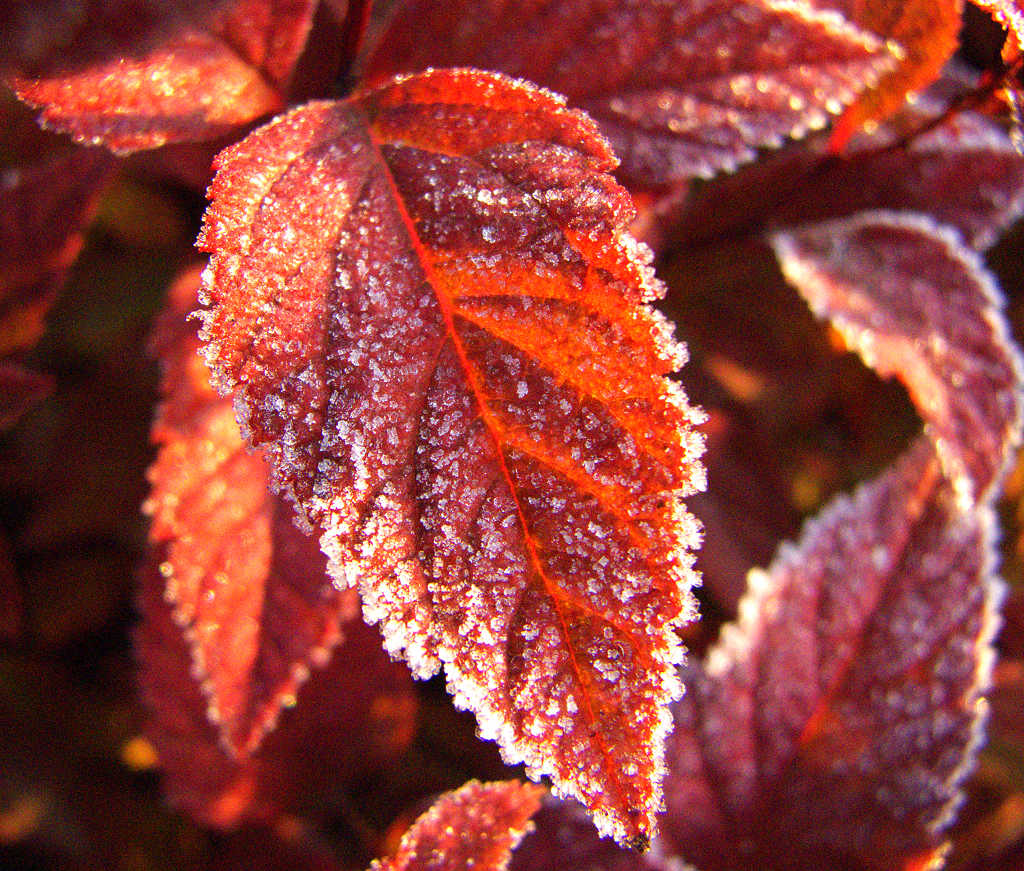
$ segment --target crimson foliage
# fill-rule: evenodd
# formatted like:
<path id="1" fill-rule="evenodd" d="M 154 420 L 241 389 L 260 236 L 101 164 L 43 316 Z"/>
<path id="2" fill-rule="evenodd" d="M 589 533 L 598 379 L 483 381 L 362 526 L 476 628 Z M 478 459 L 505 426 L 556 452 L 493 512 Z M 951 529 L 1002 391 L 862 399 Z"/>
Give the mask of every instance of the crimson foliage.
<path id="1" fill-rule="evenodd" d="M 1024 202 L 1024 159 L 1012 147 L 1022 12 L 1012 1 L 978 4 L 1009 31 L 1006 46 L 959 2 L 804 0 L 492 0 L 470 3 L 262 0 L 59 0 L 6 6 L 0 74 L 43 125 L 80 143 L 27 131 L 11 103 L 0 225 L 0 416 L 10 477 L 10 528 L 0 540 L 0 626 L 12 685 L 73 660 L 83 629 L 53 629 L 43 604 L 58 572 L 87 599 L 96 564 L 66 558 L 119 524 L 76 484 L 108 474 L 131 504 L 143 461 L 107 463 L 88 430 L 119 420 L 89 392 L 121 384 L 144 342 L 161 367 L 148 477 L 146 553 L 116 534 L 114 550 L 138 561 L 134 647 L 142 709 L 121 729 L 121 765 L 163 771 L 162 792 L 190 832 L 236 832 L 191 857 L 206 867 L 318 867 L 425 868 L 887 868 L 937 865 L 982 744 L 1001 600 L 996 505 L 1021 437 L 1024 372 L 987 254 L 1017 220 Z M 103 231 L 123 245 L 170 255 L 151 297 L 118 332 L 113 302 L 96 314 L 101 375 L 86 373 L 72 402 L 45 370 L 60 359 L 39 337 L 98 202 Z M 128 840 L 158 868 L 153 833 L 93 822 L 83 852 L 52 830 L 56 794 L 75 794 L 67 757 L 30 735 L 38 699 L 12 717 L 9 840 L 30 855 L 88 867 Z M 553 794 L 504 776 L 436 686 L 413 687 L 442 670 L 453 707 L 473 712 L 477 733 Z M 66 432 L 68 478 L 19 459 L 57 441 Z M 962 48 L 990 57 L 983 76 L 952 56 L 963 19 Z M 187 198 L 194 184 L 209 187 L 201 227 L 191 227 Z M 94 642 L 126 624 L 108 611 L 83 630 Z M 408 827 L 415 804 L 472 776 Z M 71 305 L 62 333 L 89 348 Z M 204 263 L 180 245 L 195 228 Z"/>

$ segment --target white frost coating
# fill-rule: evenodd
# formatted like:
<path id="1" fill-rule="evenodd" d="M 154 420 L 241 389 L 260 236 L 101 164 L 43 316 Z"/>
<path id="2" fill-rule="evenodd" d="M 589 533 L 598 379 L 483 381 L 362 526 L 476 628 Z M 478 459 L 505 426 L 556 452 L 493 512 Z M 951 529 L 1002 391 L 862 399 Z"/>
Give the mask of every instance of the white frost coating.
<path id="1" fill-rule="evenodd" d="M 887 210 L 866 210 L 849 217 L 771 234 L 769 238 L 786 279 L 801 291 L 817 317 L 831 319 L 870 367 L 876 365 L 875 334 L 870 328 L 851 327 L 849 318 L 841 311 L 836 311 L 823 288 L 835 286 L 836 281 L 827 265 L 812 253 L 804 253 L 803 244 L 808 239 L 814 247 L 829 238 L 834 246 L 845 246 L 858 230 L 886 226 L 896 231 L 912 231 L 941 245 L 947 258 L 960 265 L 966 278 L 980 294 L 985 304 L 978 314 L 991 332 L 991 346 L 1001 352 L 1010 368 L 1016 385 L 1011 419 L 1001 422 L 1005 428 L 1001 436 L 1002 455 L 997 458 L 995 473 L 985 492 L 976 494 L 974 484 L 962 459 L 965 446 L 950 443 L 928 422 L 929 412 L 958 395 L 956 370 L 943 374 L 950 380 L 944 391 L 938 391 L 938 373 L 935 388 L 915 397 L 926 420 L 925 433 L 931 437 L 943 466 L 953 483 L 961 508 L 967 511 L 975 501 L 983 501 L 998 489 L 1013 460 L 1013 447 L 1020 442 L 1024 420 L 1024 395 L 1021 391 L 1024 380 L 1024 360 L 1011 335 L 1002 311 L 1006 301 L 979 253 L 964 244 L 958 231 L 925 214 Z M 931 336 L 933 349 L 937 343 L 949 343 L 944 336 Z M 857 287 L 843 288 L 851 296 L 863 295 Z M 913 271 L 908 263 L 907 274 Z"/>

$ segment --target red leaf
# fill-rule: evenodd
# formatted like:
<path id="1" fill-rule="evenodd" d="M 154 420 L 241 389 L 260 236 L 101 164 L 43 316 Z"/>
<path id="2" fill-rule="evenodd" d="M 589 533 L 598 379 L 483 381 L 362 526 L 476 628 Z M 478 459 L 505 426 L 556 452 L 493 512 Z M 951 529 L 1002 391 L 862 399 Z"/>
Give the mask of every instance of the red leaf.
<path id="1" fill-rule="evenodd" d="M 857 134 L 843 156 L 827 156 L 814 146 L 791 149 L 704 189 L 688 201 L 678 233 L 692 246 L 708 239 L 746 234 L 766 226 L 778 228 L 849 215 L 869 208 L 920 211 L 958 229 L 974 248 L 988 248 L 1024 211 L 1024 159 L 1002 127 L 978 113 L 960 110 L 932 129 L 928 129 L 973 82 L 959 76 L 941 81 L 872 134 Z"/>
<path id="2" fill-rule="evenodd" d="M 43 331 L 43 323 L 69 267 L 79 252 L 83 241 L 82 230 L 91 217 L 98 195 L 111 175 L 111 159 L 101 151 L 76 149 L 33 165 L 6 169 L 0 177 L 0 357 L 31 347 Z"/>
<path id="3" fill-rule="evenodd" d="M 841 497 L 805 528 L 798 546 L 783 546 L 768 573 L 753 573 L 737 626 L 727 628 L 704 668 L 692 665 L 684 675 L 689 690 L 678 707 L 676 729 L 669 741 L 670 774 L 666 781 L 667 815 L 661 823 L 666 845 L 706 871 L 736 867 L 889 869 L 910 858 L 934 851 L 959 799 L 959 786 L 973 762 L 985 707 L 980 695 L 990 676 L 995 609 L 1003 586 L 994 576 L 994 518 L 988 508 L 961 511 L 928 443 L 922 440 L 892 469 L 851 497 Z"/>
<path id="4" fill-rule="evenodd" d="M 291 72 L 305 42 L 315 10 L 315 0 L 200 0 L 184 4 L 166 0 L 89 0 L 82 9 L 70 4 L 24 10 L 18 21 L 34 53 L 15 58 L 9 82 L 20 98 L 43 109 L 41 117 L 46 125 L 71 135 L 78 141 L 104 145 L 121 154 L 169 143 L 213 138 L 284 105 Z M 64 37 L 43 51 L 27 37 L 55 29 Z"/>
<path id="5" fill-rule="evenodd" d="M 819 318 L 828 319 L 850 345 L 882 376 L 898 376 L 906 385 L 962 504 L 984 498 L 1000 479 L 1020 435 L 1022 366 L 1002 316 L 999 290 L 977 254 L 963 246 L 956 234 L 922 214 L 880 211 L 864 212 L 841 221 L 825 222 L 775 234 L 771 239 L 787 279 L 799 289 Z"/>
<path id="6" fill-rule="evenodd" d="M 293 704 L 296 692 L 312 668 L 324 666 L 342 635 L 341 625 L 356 616 L 358 607 L 353 593 L 336 591 L 325 571 L 325 560 L 313 537 L 295 528 L 292 508 L 268 492 L 269 471 L 261 454 L 248 452 L 236 425 L 230 401 L 220 398 L 209 385 L 209 373 L 199 357 L 194 324 L 185 323 L 184 314 L 195 305 L 199 268 L 184 273 L 171 291 L 171 306 L 158 324 L 154 344 L 164 365 L 162 386 L 163 398 L 152 433 L 160 451 L 148 474 L 154 488 L 145 508 L 153 517 L 150 539 L 165 551 L 158 568 L 166 583 L 164 595 L 190 647 L 192 677 L 200 682 L 207 702 L 207 716 L 217 726 L 226 749 L 242 756 L 251 754 L 274 725 L 283 706 Z"/>
<path id="7" fill-rule="evenodd" d="M 701 443 L 691 426 L 701 418 L 666 375 L 684 360 L 662 319 L 642 303 L 661 292 L 640 249 L 624 229 L 633 214 L 627 196 L 606 174 L 614 159 L 591 123 L 547 93 L 497 75 L 463 70 L 418 75 L 341 103 L 314 103 L 289 113 L 222 154 L 200 243 L 214 254 L 205 282 L 207 356 L 223 389 L 232 389 L 249 438 L 271 456 L 277 483 L 325 532 L 322 542 L 339 582 L 359 583 L 368 619 L 381 622 L 390 652 L 402 651 L 418 676 L 433 674 L 443 661 L 456 703 L 476 711 L 482 735 L 499 741 L 509 762 L 525 760 L 532 775 L 550 774 L 557 789 L 580 797 L 618 840 L 645 837 L 659 805 L 660 751 L 680 652 L 674 628 L 692 615 L 690 548 L 698 532 L 678 498 L 702 485 Z"/>
<path id="8" fill-rule="evenodd" d="M 891 69 L 844 112 L 835 129 L 830 146 L 836 151 L 841 150 L 851 134 L 868 121 L 882 120 L 901 108 L 909 95 L 921 90 L 936 80 L 942 69 L 957 49 L 964 0 L 813 0 L 816 6 L 838 9 L 857 25 L 884 39 L 898 43 L 901 49 L 900 63 Z"/>
<path id="9" fill-rule="evenodd" d="M 156 567 L 164 555 L 157 547 L 154 559 L 142 574 L 139 606 L 143 618 L 134 635 L 141 693 L 150 715 L 145 731 L 157 751 L 169 802 L 207 825 L 226 829 L 247 821 L 270 822 L 283 813 L 300 813 L 317 820 L 338 801 L 338 794 L 344 785 L 400 755 L 412 738 L 416 711 L 411 682 L 404 668 L 389 661 L 380 648 L 379 634 L 357 620 L 346 627 L 346 638 L 325 668 L 315 670 L 282 714 L 278 726 L 252 755 L 240 758 L 226 751 L 221 733 L 207 718 L 207 701 L 191 673 L 193 655 L 164 595 L 164 581 Z"/>
<path id="10" fill-rule="evenodd" d="M 975 249 L 988 248 L 1024 211 L 1024 159 L 1003 128 L 982 115 L 967 111 L 958 112 L 930 131 L 913 137 L 903 146 L 896 146 L 902 137 L 922 129 L 942 115 L 949 103 L 949 81 L 941 87 L 920 97 L 888 125 L 882 125 L 875 134 L 855 137 L 846 160 L 834 161 L 815 169 L 814 183 L 801 186 L 800 194 L 781 204 L 774 219 L 781 224 L 803 223 L 871 208 L 909 209 L 926 213 L 958 229 Z"/>
<path id="11" fill-rule="evenodd" d="M 642 187 L 658 187 L 696 176 L 707 176 L 752 159 L 758 147 L 778 146 L 783 139 L 820 128 L 893 63 L 893 59 L 881 43 L 834 14 L 816 13 L 808 3 L 765 0 L 715 0 L 711 3 L 589 0 L 539 3 L 502 0 L 437 3 L 430 0 L 413 0 L 403 8 L 370 64 L 369 78 L 432 66 L 463 65 L 492 69 L 523 77 L 556 90 L 594 117 L 622 160 L 622 177 Z"/>
<path id="12" fill-rule="evenodd" d="M 373 862 L 370 871 L 459 871 L 470 868 L 486 871 L 500 871 L 507 868 L 511 852 L 532 826 L 529 821 L 538 808 L 543 788 L 514 781 L 486 783 L 471 781 L 459 789 L 445 794 L 425 813 L 419 817 L 404 836 L 396 854 L 388 860 Z"/>

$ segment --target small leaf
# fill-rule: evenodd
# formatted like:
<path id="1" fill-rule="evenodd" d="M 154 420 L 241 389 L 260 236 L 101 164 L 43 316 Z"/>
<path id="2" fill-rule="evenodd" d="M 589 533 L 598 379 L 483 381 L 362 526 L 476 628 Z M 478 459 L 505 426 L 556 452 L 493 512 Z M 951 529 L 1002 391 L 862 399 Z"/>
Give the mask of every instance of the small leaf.
<path id="1" fill-rule="evenodd" d="M 806 527 L 797 546 L 783 545 L 769 571 L 752 573 L 737 625 L 727 627 L 704 667 L 693 664 L 683 673 L 689 690 L 677 707 L 676 728 L 669 743 L 663 847 L 708 871 L 738 867 L 890 869 L 911 858 L 934 854 L 960 796 L 959 787 L 971 767 L 979 742 L 993 652 L 991 642 L 1002 585 L 993 575 L 995 526 L 989 507 L 961 510 L 928 442 L 922 438 L 897 465 L 850 497 L 840 497 Z"/>
<path id="2" fill-rule="evenodd" d="M 830 144 L 834 150 L 841 150 L 852 134 L 866 122 L 882 120 L 902 107 L 907 97 L 931 84 L 938 78 L 942 69 L 958 48 L 963 0 L 815 0 L 815 6 L 838 9 L 857 25 L 884 39 L 898 43 L 902 50 L 901 62 L 846 110 L 837 124 Z"/>
<path id="3" fill-rule="evenodd" d="M 598 123 L 622 161 L 621 174 L 627 182 L 644 187 L 658 187 L 732 168 L 753 158 L 756 150 L 821 127 L 892 65 L 893 58 L 883 44 L 833 13 L 817 13 L 808 3 L 768 0 L 713 0 L 709 3 L 587 0 L 535 3 L 500 0 L 438 3 L 425 0 L 406 3 L 371 61 L 369 78 L 436 65 L 464 65 L 497 70 L 529 79 L 564 94 L 570 103 L 587 111 Z"/>
<path id="4" fill-rule="evenodd" d="M 529 820 L 539 807 L 543 789 L 533 785 L 510 781 L 486 783 L 471 781 L 459 789 L 442 795 L 428 811 L 419 817 L 403 837 L 397 852 L 392 858 L 372 863 L 370 871 L 459 871 L 470 868 L 486 871 L 502 871 L 507 868 L 511 852 L 531 827 Z"/>
<path id="5" fill-rule="evenodd" d="M 46 125 L 71 135 L 78 141 L 104 145 L 121 154 L 174 142 L 210 139 L 284 106 L 292 70 L 304 45 L 316 7 L 314 0 L 202 0 L 185 4 L 162 0 L 91 0 L 80 9 L 78 4 L 54 4 L 24 10 L 16 22 L 27 47 L 11 63 L 10 85 L 22 100 L 44 108 L 41 117 Z M 62 37 L 44 50 L 28 37 L 56 28 Z"/>
<path id="6" fill-rule="evenodd" d="M 627 196 L 604 172 L 614 166 L 610 150 L 591 123 L 551 94 L 497 75 L 459 69 L 412 76 L 344 102 L 319 102 L 294 110 L 222 153 L 200 244 L 214 255 L 204 283 L 206 353 L 222 390 L 234 390 L 244 429 L 272 460 L 276 483 L 324 532 L 322 543 L 339 583 L 359 583 L 367 618 L 382 625 L 389 652 L 403 654 L 417 675 L 430 676 L 443 662 L 457 705 L 475 710 L 483 736 L 498 740 L 509 762 L 525 761 L 532 776 L 551 774 L 556 789 L 581 797 L 604 830 L 622 840 L 648 837 L 658 806 L 662 736 L 668 724 L 665 704 L 679 692 L 674 666 L 681 654 L 674 628 L 692 616 L 690 549 L 699 535 L 679 499 L 703 485 L 696 412 L 666 375 L 685 359 L 663 320 L 643 303 L 663 291 L 625 227 L 634 215 Z"/>
<path id="7" fill-rule="evenodd" d="M 226 750 L 220 730 L 207 718 L 207 700 L 192 673 L 192 653 L 164 595 L 164 581 L 157 567 L 166 555 L 159 546 L 141 576 L 139 608 L 142 618 L 135 632 L 135 650 L 139 665 L 139 689 L 149 713 L 145 733 L 156 750 L 164 777 L 164 790 L 170 803 L 209 827 L 232 828 L 244 822 L 271 822 L 284 813 L 300 813 L 317 821 L 336 804 L 340 790 L 386 763 L 393 763 L 407 746 L 415 729 L 416 707 L 411 680 L 405 668 L 390 661 L 381 649 L 378 633 L 356 620 L 346 626 L 346 637 L 326 666 L 315 670 L 289 703 L 278 724 L 253 754 L 242 758 Z"/>
<path id="8" fill-rule="evenodd" d="M 166 584 L 164 596 L 188 642 L 192 661 L 190 673 L 203 687 L 208 715 L 229 752 L 244 756 L 252 754 L 313 669 L 323 666 L 342 637 L 342 625 L 356 616 L 358 607 L 350 591 L 336 591 L 326 573 L 325 560 L 313 537 L 294 527 L 292 507 L 268 492 L 269 471 L 261 454 L 247 452 L 230 405 L 209 387 L 209 373 L 199 357 L 194 324 L 185 323 L 185 315 L 195 304 L 200 270 L 186 270 L 171 290 L 171 306 L 158 323 L 154 346 L 164 365 L 161 403 L 152 435 L 160 450 L 148 473 L 153 489 L 144 509 L 153 516 L 150 539 L 165 552 L 158 569 Z"/>
<path id="9" fill-rule="evenodd" d="M 1022 366 L 1001 313 L 1002 301 L 996 283 L 976 253 L 961 244 L 957 234 L 922 214 L 877 211 L 773 234 L 772 242 L 787 279 L 799 289 L 819 318 L 828 319 L 871 368 L 883 376 L 897 376 L 906 385 L 962 504 L 983 499 L 999 481 L 1021 432 Z"/>

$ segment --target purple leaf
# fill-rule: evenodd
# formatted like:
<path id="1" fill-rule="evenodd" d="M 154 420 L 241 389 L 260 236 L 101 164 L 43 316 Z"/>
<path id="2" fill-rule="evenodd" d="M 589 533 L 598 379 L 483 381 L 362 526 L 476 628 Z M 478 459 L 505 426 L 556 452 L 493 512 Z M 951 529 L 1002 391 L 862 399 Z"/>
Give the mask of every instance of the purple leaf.
<path id="1" fill-rule="evenodd" d="M 815 11 L 809 3 L 766 0 L 692 2 L 581 0 L 539 3 L 503 0 L 444 3 L 416 0 L 403 7 L 370 64 L 369 79 L 430 66 L 465 65 L 501 71 L 528 79 L 564 94 L 570 103 L 587 111 L 598 123 L 622 161 L 621 174 L 630 184 L 656 188 L 697 176 L 708 176 L 754 158 L 755 150 L 819 128 L 892 65 L 893 57 L 880 41 L 847 22 L 837 13 Z"/>
<path id="2" fill-rule="evenodd" d="M 773 234 L 771 240 L 787 279 L 804 295 L 815 314 L 829 321 L 880 376 L 898 376 L 908 389 L 962 505 L 984 498 L 1000 479 L 1020 433 L 1022 365 L 1001 313 L 1001 298 L 995 282 L 977 254 L 962 244 L 956 233 L 923 214 L 875 211 Z"/>
<path id="3" fill-rule="evenodd" d="M 992 662 L 991 642 L 1002 585 L 993 575 L 994 518 L 988 507 L 961 509 L 928 441 L 921 439 L 898 464 L 851 497 L 841 496 L 805 528 L 799 544 L 783 546 L 769 571 L 754 573 L 736 625 L 729 626 L 704 666 L 690 665 L 684 675 L 689 690 L 676 710 L 676 729 L 669 743 L 670 774 L 666 779 L 667 816 L 662 820 L 663 847 L 708 871 L 740 867 L 893 868 L 901 861 L 934 853 L 960 796 L 959 787 L 974 759 L 985 708 L 982 697 Z"/>

